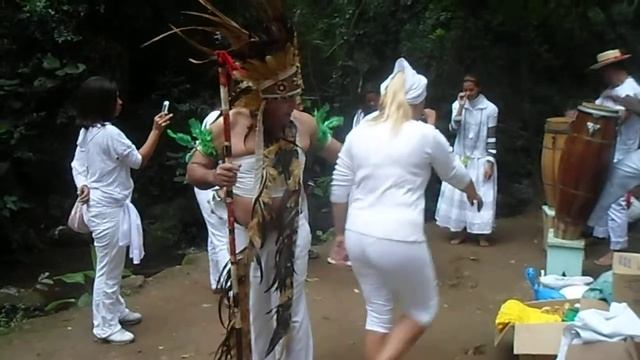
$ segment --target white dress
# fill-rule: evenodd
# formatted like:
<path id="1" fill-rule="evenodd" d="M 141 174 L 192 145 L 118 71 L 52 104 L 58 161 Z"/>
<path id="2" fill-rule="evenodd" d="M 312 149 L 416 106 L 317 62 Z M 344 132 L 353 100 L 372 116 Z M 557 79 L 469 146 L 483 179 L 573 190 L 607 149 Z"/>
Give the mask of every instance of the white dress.
<path id="1" fill-rule="evenodd" d="M 471 206 L 464 193 L 445 183 L 442 185 L 435 216 L 438 226 L 449 228 L 452 231 L 461 231 L 465 229 L 470 233 L 477 234 L 490 234 L 494 228 L 497 193 L 497 175 L 495 130 L 497 125 L 498 108 L 481 94 L 477 98 L 466 103 L 462 112 L 462 121 L 454 121 L 459 106 L 457 101 L 452 104 L 452 118 L 450 126 L 450 130 L 457 132 L 454 148 L 455 155 L 466 167 L 478 192 L 484 201 L 484 208 L 478 213 L 476 206 Z M 486 180 L 484 174 L 487 161 L 493 163 L 494 169 L 492 179 Z"/>

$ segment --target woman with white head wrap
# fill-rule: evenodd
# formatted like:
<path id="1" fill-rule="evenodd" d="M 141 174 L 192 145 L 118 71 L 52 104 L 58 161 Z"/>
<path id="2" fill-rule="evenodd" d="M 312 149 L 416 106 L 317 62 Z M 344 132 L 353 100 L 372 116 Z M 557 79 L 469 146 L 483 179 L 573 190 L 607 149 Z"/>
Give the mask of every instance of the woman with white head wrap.
<path id="1" fill-rule="evenodd" d="M 438 297 L 435 272 L 423 229 L 424 193 L 433 167 L 442 180 L 466 192 L 469 201 L 482 208 L 482 201 L 464 168 L 456 161 L 444 136 L 433 126 L 418 120 L 422 115 L 427 89 L 427 79 L 415 71 L 402 57 L 397 61 L 393 72 L 381 87 L 382 99 L 380 109 L 373 117 L 350 132 L 342 148 L 333 176 L 331 199 L 333 208 L 336 237 L 345 241 L 354 271 L 365 299 L 367 313 L 365 343 L 365 359 L 396 359 L 403 355 L 421 335 L 434 318 L 438 307 Z M 393 324 L 394 300 L 397 301 L 403 316 Z"/>

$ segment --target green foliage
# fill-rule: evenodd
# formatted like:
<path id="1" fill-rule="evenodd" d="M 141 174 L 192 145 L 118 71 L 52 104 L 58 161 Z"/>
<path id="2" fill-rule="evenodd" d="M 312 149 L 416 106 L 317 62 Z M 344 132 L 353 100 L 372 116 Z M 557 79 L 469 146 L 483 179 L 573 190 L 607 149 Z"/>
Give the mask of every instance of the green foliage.
<path id="1" fill-rule="evenodd" d="M 319 197 L 328 203 L 331 189 L 331 180 L 332 180 L 331 176 L 323 176 L 314 180 L 315 186 L 313 190 L 313 194 Z"/>
<path id="2" fill-rule="evenodd" d="M 69 273 L 59 276 L 54 277 L 54 279 L 58 279 L 71 284 L 75 283 L 84 285 L 86 282 L 86 277 L 84 272 L 79 272 L 75 273 Z"/>
<path id="3" fill-rule="evenodd" d="M 39 241 L 35 238 L 40 227 L 32 222 L 51 216 L 42 216 L 42 199 L 33 196 L 34 190 L 25 187 L 33 182 L 21 169 L 25 167 L 38 168 L 42 162 L 54 162 L 64 159 L 59 149 L 66 145 L 59 142 L 60 133 L 53 126 L 69 122 L 66 114 L 60 111 L 67 97 L 82 79 L 87 71 L 84 38 L 78 31 L 85 16 L 101 12 L 102 1 L 80 3 L 69 0 L 19 0 L 15 2 L 3 2 L 0 7 L 0 52 L 6 55 L 0 66 L 0 155 L 0 229 L 7 237 L 6 248 L 17 249 Z"/>
<path id="4" fill-rule="evenodd" d="M 0 304 L 0 336 L 8 334 L 10 330 L 18 324 L 25 320 L 30 312 L 29 306 L 21 305 L 10 305 Z"/>
<path id="5" fill-rule="evenodd" d="M 59 280 L 69 284 L 78 284 L 83 285 L 85 291 L 78 299 L 70 298 L 57 300 L 48 304 L 45 308 L 45 312 L 52 312 L 57 310 L 63 306 L 74 305 L 80 307 L 85 307 L 90 305 L 92 301 L 92 295 L 91 291 L 92 279 L 95 279 L 96 255 L 95 248 L 92 244 L 90 247 L 93 266 L 95 270 L 91 270 L 68 273 L 53 277 L 53 280 Z M 49 274 L 45 273 L 40 276 L 39 280 L 39 284 L 43 284 L 52 285 L 54 282 L 48 279 Z M 131 271 L 125 268 L 122 275 L 123 279 L 133 275 Z M 41 288 L 39 288 L 46 291 L 47 287 Z"/>
<path id="6" fill-rule="evenodd" d="M 23 202 L 16 196 L 8 195 L 4 195 L 0 200 L 0 213 L 3 217 L 7 218 L 11 218 L 12 214 L 17 212 L 21 209 L 24 209 L 29 207 L 28 203 Z"/>
<path id="7" fill-rule="evenodd" d="M 62 299 L 50 303 L 44 308 L 45 312 L 55 312 L 60 306 L 70 304 L 76 304 L 78 300 L 74 299 Z"/>
<path id="8" fill-rule="evenodd" d="M 175 140 L 175 142 L 183 147 L 187 148 L 187 150 L 181 153 L 168 153 L 169 156 L 179 161 L 173 161 L 170 163 L 178 166 L 177 175 L 174 181 L 180 182 L 184 182 L 184 167 L 190 160 L 196 150 L 209 157 L 216 158 L 217 152 L 213 144 L 213 138 L 209 129 L 203 129 L 200 123 L 192 117 L 188 122 L 190 134 L 175 132 L 169 129 L 167 131 L 168 135 Z"/>

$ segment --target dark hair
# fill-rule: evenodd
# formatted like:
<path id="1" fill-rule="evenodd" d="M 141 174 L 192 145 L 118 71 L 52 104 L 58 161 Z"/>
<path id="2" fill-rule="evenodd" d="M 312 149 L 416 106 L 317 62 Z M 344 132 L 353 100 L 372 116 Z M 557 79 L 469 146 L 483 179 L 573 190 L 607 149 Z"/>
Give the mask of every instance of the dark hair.
<path id="1" fill-rule="evenodd" d="M 75 101 L 75 109 L 77 113 L 77 123 L 85 128 L 111 120 L 114 116 L 118 97 L 118 88 L 115 82 L 103 77 L 95 76 L 86 80 L 79 88 L 76 94 Z"/>
<path id="2" fill-rule="evenodd" d="M 469 82 L 473 83 L 476 87 L 481 87 L 480 77 L 475 74 L 471 73 L 467 73 L 464 77 L 463 79 L 463 83 L 465 82 Z"/>
<path id="3" fill-rule="evenodd" d="M 363 87 L 362 91 L 362 95 L 366 95 L 372 93 L 378 95 L 379 95 L 379 88 L 376 84 L 372 82 L 367 82 Z"/>

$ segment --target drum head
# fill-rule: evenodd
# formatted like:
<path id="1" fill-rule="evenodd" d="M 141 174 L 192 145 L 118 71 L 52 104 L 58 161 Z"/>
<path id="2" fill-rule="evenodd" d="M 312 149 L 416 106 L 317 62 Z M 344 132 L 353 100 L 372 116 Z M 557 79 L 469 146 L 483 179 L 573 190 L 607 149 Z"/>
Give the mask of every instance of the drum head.
<path id="1" fill-rule="evenodd" d="M 599 105 L 594 103 L 585 102 L 578 106 L 578 110 L 592 115 L 596 117 L 607 117 L 618 118 L 621 114 L 621 110 L 603 105 Z"/>
<path id="2" fill-rule="evenodd" d="M 573 120 L 567 117 L 553 117 L 551 118 L 546 119 L 546 122 L 552 124 L 567 124 L 571 122 Z"/>
<path id="3" fill-rule="evenodd" d="M 569 118 L 565 117 L 554 117 L 546 119 L 545 128 L 545 132 L 549 133 L 553 133 L 568 134 L 570 131 L 570 124 L 573 120 Z"/>

